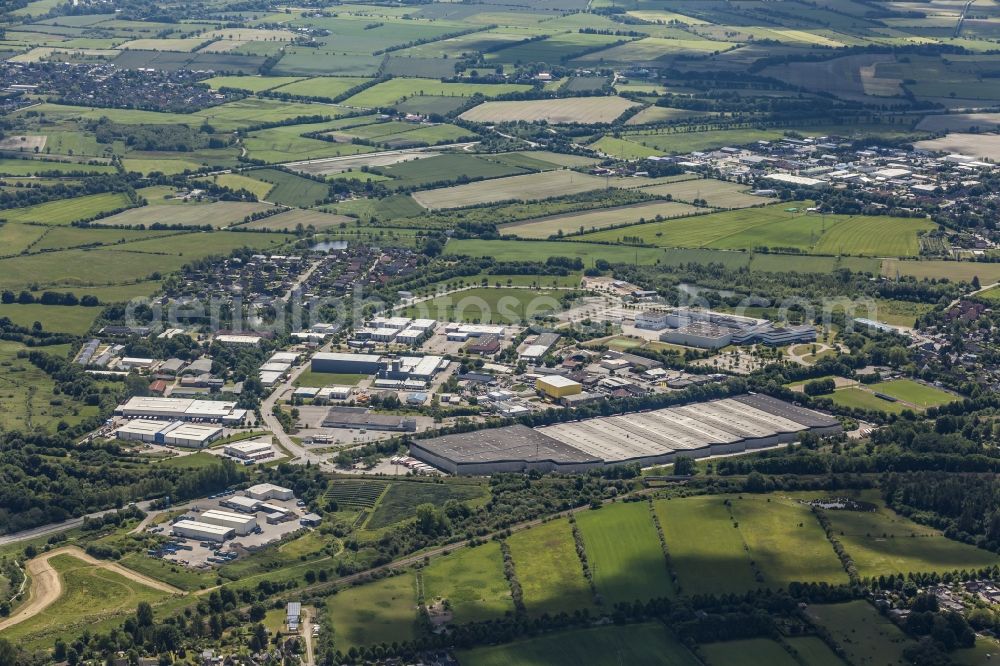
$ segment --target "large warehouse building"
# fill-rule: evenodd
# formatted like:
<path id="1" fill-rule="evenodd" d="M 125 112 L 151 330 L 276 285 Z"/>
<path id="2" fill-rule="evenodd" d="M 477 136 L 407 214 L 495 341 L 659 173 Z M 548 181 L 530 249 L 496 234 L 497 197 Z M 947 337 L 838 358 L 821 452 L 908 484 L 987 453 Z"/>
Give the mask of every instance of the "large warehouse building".
<path id="1" fill-rule="evenodd" d="M 254 531 L 257 527 L 257 521 L 254 515 L 238 514 L 214 509 L 203 512 L 199 518 L 199 522 L 207 523 L 233 529 L 236 535 L 245 536 Z"/>
<path id="2" fill-rule="evenodd" d="M 172 531 L 175 536 L 217 543 L 220 543 L 233 536 L 236 531 L 230 526 L 223 526 L 205 522 L 184 519 L 179 521 L 172 526 Z"/>
<path id="3" fill-rule="evenodd" d="M 800 433 L 832 434 L 841 431 L 840 423 L 833 417 L 766 396 L 754 394 L 650 411 L 570 422 L 534 429 L 518 425 L 411 442 L 411 456 L 454 474 L 485 474 L 536 470 L 570 472 L 597 467 L 634 463 L 646 466 L 672 462 L 677 455 L 699 458 L 765 448 L 795 441 Z"/>
<path id="4" fill-rule="evenodd" d="M 241 425 L 247 414 L 246 410 L 236 408 L 236 402 L 156 397 L 132 397 L 125 403 L 116 407 L 115 414 L 129 418 L 141 418 L 177 421 L 217 422 L 229 425 Z"/>
<path id="5" fill-rule="evenodd" d="M 189 448 L 202 448 L 223 435 L 224 430 L 222 426 L 213 424 L 202 424 L 188 423 L 180 420 L 170 421 L 135 419 L 118 428 L 115 433 L 118 440 L 136 441 Z"/>

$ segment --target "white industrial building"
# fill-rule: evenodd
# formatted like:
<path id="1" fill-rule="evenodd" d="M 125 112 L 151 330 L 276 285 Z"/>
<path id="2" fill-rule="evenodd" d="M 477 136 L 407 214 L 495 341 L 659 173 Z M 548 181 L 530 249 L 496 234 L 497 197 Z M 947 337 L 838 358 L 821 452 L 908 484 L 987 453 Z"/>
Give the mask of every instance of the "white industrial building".
<path id="1" fill-rule="evenodd" d="M 221 344 L 227 345 L 244 346 L 258 346 L 263 338 L 261 336 L 253 335 L 223 334 L 215 337 L 215 341 Z"/>
<path id="2" fill-rule="evenodd" d="M 129 441 L 137 441 L 190 448 L 202 448 L 223 435 L 223 427 L 218 425 L 189 423 L 178 420 L 171 421 L 135 419 L 123 425 L 116 430 L 117 439 Z"/>
<path id="3" fill-rule="evenodd" d="M 235 402 L 188 399 L 183 398 L 145 397 L 133 397 L 115 409 L 115 414 L 128 418 L 144 418 L 166 420 L 221 422 L 228 425 L 241 425 L 246 418 L 247 410 L 237 409 Z"/>
<path id="4" fill-rule="evenodd" d="M 254 499 L 246 496 L 234 495 L 220 502 L 223 506 L 246 513 L 251 513 L 256 511 L 257 507 L 261 504 L 261 500 Z"/>
<path id="5" fill-rule="evenodd" d="M 287 372 L 290 368 L 292 364 L 285 362 L 270 361 L 261 365 L 260 370 L 263 372 L 275 372 L 282 373 Z"/>
<path id="6" fill-rule="evenodd" d="M 179 537 L 221 543 L 235 534 L 234 528 L 230 526 L 217 525 L 210 523 L 185 519 L 177 522 L 172 527 L 172 531 L 174 535 Z"/>
<path id="7" fill-rule="evenodd" d="M 270 388 L 274 386 L 281 381 L 284 373 L 283 372 L 269 371 L 261 371 L 259 374 L 259 378 L 263 386 Z"/>
<path id="8" fill-rule="evenodd" d="M 263 501 L 274 499 L 285 500 L 289 500 L 294 498 L 294 494 L 293 490 L 272 484 L 268 483 L 263 483 L 252 486 L 246 490 L 246 495 L 253 499 Z"/>
<path id="9" fill-rule="evenodd" d="M 636 328 L 652 330 L 662 330 L 668 326 L 668 313 L 661 311 L 645 311 L 635 314 L 635 324 Z"/>
<path id="10" fill-rule="evenodd" d="M 273 447 L 269 441 L 242 441 L 226 445 L 224 449 L 225 454 L 232 457 L 247 461 L 252 461 L 266 459 L 272 457 L 274 453 Z"/>
<path id="11" fill-rule="evenodd" d="M 237 536 L 245 536 L 254 531 L 257 527 L 257 521 L 255 516 L 243 514 L 238 514 L 214 509 L 203 512 L 200 516 L 198 521 L 232 529 Z"/>

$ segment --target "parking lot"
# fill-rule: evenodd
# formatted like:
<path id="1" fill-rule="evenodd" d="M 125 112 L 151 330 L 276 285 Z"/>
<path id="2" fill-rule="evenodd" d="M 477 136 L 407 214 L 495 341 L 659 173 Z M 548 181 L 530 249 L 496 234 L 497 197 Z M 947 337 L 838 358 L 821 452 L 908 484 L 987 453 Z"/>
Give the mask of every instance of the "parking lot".
<path id="1" fill-rule="evenodd" d="M 245 536 L 236 536 L 220 544 L 189 538 L 171 537 L 171 543 L 178 546 L 176 551 L 163 553 L 162 559 L 192 567 L 201 568 L 209 567 L 222 562 L 214 562 L 209 559 L 219 559 L 232 558 L 276 541 L 296 531 L 306 529 L 300 523 L 300 517 L 308 512 L 307 508 L 298 506 L 296 499 L 284 500 L 270 499 L 266 503 L 287 509 L 291 518 L 283 522 L 269 525 L 263 512 L 243 514 L 257 517 L 259 533 L 253 532 Z M 192 520 L 198 520 L 200 514 L 210 510 L 216 510 L 232 513 L 241 513 L 223 504 L 233 494 L 228 494 L 199 501 L 190 507 L 179 520 L 185 517 Z M 171 522 L 150 526 L 149 531 L 170 537 L 171 533 Z"/>

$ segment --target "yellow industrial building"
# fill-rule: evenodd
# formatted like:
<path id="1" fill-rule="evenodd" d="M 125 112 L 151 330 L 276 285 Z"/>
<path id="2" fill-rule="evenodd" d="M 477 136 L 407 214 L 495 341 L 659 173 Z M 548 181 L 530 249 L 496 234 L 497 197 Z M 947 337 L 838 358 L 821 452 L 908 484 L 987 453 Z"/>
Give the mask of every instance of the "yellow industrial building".
<path id="1" fill-rule="evenodd" d="M 582 384 L 578 382 L 562 376 L 555 375 L 551 376 L 540 377 L 536 379 L 536 390 L 553 399 L 557 400 L 572 395 L 576 395 L 582 392 Z"/>

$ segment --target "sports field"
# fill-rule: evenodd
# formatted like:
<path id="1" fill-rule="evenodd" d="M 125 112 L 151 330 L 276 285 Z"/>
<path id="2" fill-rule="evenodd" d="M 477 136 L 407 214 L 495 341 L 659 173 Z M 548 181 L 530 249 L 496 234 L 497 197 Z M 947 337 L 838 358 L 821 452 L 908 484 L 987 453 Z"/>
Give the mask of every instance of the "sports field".
<path id="1" fill-rule="evenodd" d="M 844 604 L 826 605 L 812 604 L 805 611 L 810 618 L 828 631 L 834 640 L 844 651 L 850 663 L 877 665 L 906 663 L 902 652 L 908 645 L 912 645 L 913 641 L 889 620 L 877 612 L 871 605 L 864 601 L 852 601 Z"/>
<path id="2" fill-rule="evenodd" d="M 472 183 L 450 187 L 417 192 L 412 195 L 414 200 L 426 209 L 440 209 L 457 208 L 501 201 L 532 201 L 601 189 L 605 187 L 604 179 L 598 177 L 567 170 L 555 170 L 537 174 L 529 174 Z"/>
<path id="3" fill-rule="evenodd" d="M 944 537 L 938 530 L 920 525 L 891 511 L 878 502 L 879 509 L 875 512 L 833 511 L 827 512 L 838 538 L 854 561 L 860 576 L 876 576 L 896 573 L 927 572 L 945 573 L 955 570 L 980 568 L 1000 564 L 1000 557 L 987 551 Z"/>
<path id="4" fill-rule="evenodd" d="M 32 222 L 49 225 L 67 225 L 73 222 L 92 218 L 100 214 L 132 206 L 132 201 L 123 193 L 103 193 L 53 201 L 29 207 L 0 211 L 0 218 L 5 219 L 9 222 Z"/>
<path id="5" fill-rule="evenodd" d="M 414 637 L 414 623 L 417 615 L 415 578 L 412 573 L 405 573 L 343 590 L 328 600 L 326 611 L 330 615 L 339 648 L 345 651 L 353 647 L 410 640 Z"/>
<path id="6" fill-rule="evenodd" d="M 906 379 L 899 379 L 880 383 L 872 386 L 872 390 L 878 391 L 923 408 L 938 406 L 959 400 L 960 397 L 929 385 Z"/>
<path id="7" fill-rule="evenodd" d="M 592 606 L 593 600 L 588 584 L 583 575 L 570 527 L 565 519 L 560 519 L 516 533 L 507 540 L 517 569 L 518 579 L 522 587 L 525 606 L 532 615 L 551 614 Z"/>
<path id="8" fill-rule="evenodd" d="M 448 600 L 456 622 L 470 622 L 494 619 L 514 610 L 508 583 L 504 576 L 502 558 L 499 543 L 489 542 L 474 548 L 460 548 L 446 556 L 434 559 L 421 573 L 425 600 L 429 604 L 437 600 Z"/>
<path id="9" fill-rule="evenodd" d="M 898 414 L 908 408 L 901 403 L 889 401 L 875 396 L 872 392 L 856 387 L 846 387 L 835 391 L 830 397 L 834 404 L 844 407 Z"/>
<path id="10" fill-rule="evenodd" d="M 578 514 L 577 523 L 583 537 L 588 560 L 598 592 L 609 606 L 621 602 L 674 596 L 674 591 L 666 565 L 666 561 L 647 504 L 643 502 L 608 505 L 598 510 Z"/>
<path id="11" fill-rule="evenodd" d="M 580 123 L 585 124 L 609 123 L 637 104 L 623 98 L 617 97 L 596 97 L 570 98 L 547 100 L 506 101 L 486 102 L 463 113 L 460 118 L 469 122 L 490 123 L 523 121 L 528 122 L 538 122 L 543 121 L 553 124 Z"/>
<path id="12" fill-rule="evenodd" d="M 797 502 L 772 496 L 767 497 L 743 495 L 732 500 L 733 513 L 748 548 L 749 556 L 763 575 L 765 585 L 773 589 L 783 587 L 792 582 L 823 582 L 847 584 L 848 577 L 819 524 L 808 507 Z"/>
<path id="13" fill-rule="evenodd" d="M 489 323 L 520 324 L 562 309 L 559 299 L 561 295 L 559 291 L 542 289 L 500 288 L 490 287 L 469 289 L 415 304 L 406 309 L 405 316 L 416 318 L 430 318 L 442 321 Z"/>
<path id="14" fill-rule="evenodd" d="M 660 218 L 666 219 L 695 214 L 700 211 L 693 206 L 679 202 L 652 202 L 627 206 L 572 213 L 505 224 L 498 227 L 502 235 L 515 235 L 522 238 L 543 239 L 564 234 L 595 230 L 614 225 L 635 223 Z"/>
<path id="15" fill-rule="evenodd" d="M 671 636 L 663 625 L 655 623 L 620 626 L 608 626 L 560 632 L 498 646 L 459 651 L 457 657 L 461 666 L 507 666 L 513 664 L 520 666 L 579 666 L 583 664 L 668 664 L 672 666 L 700 666 L 699 660 L 678 641 Z"/>
<path id="16" fill-rule="evenodd" d="M 726 497 L 706 496 L 656 501 L 655 508 L 667 542 L 673 569 L 677 573 L 680 592 L 685 595 L 706 594 L 720 594 L 750 590 L 759 586 L 745 548 L 741 531 L 735 524 L 725 503 L 732 500 Z"/>
<path id="17" fill-rule="evenodd" d="M 930 230 L 935 226 L 925 220 L 876 216 L 823 215 L 805 212 L 811 202 L 793 202 L 763 207 L 717 213 L 704 217 L 649 223 L 626 228 L 603 231 L 585 235 L 582 239 L 603 242 L 636 242 L 663 247 L 685 247 L 742 250 L 765 248 L 832 255 L 889 256 L 916 256 L 919 251 L 918 232 Z"/>

